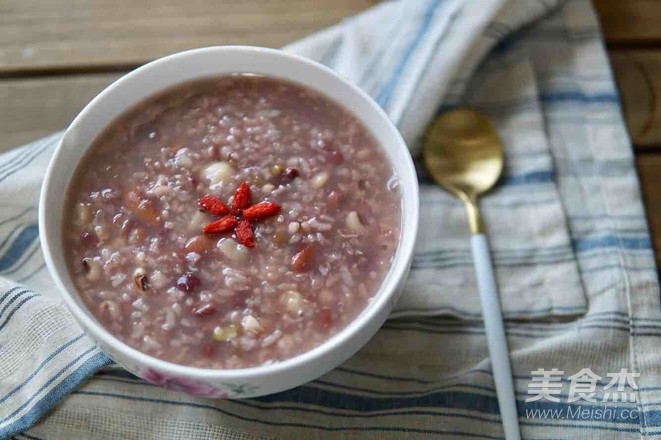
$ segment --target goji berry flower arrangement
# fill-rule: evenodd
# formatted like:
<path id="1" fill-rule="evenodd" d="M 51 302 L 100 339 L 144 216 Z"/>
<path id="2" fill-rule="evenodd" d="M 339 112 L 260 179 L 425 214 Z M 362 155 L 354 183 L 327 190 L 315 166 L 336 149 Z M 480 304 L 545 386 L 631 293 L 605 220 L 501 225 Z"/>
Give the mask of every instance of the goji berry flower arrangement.
<path id="1" fill-rule="evenodd" d="M 276 214 L 281 211 L 281 207 L 275 203 L 267 202 L 263 202 L 251 205 L 250 200 L 251 196 L 249 184 L 243 181 L 234 194 L 231 205 L 231 209 L 227 208 L 220 199 L 211 195 L 206 195 L 201 198 L 199 204 L 203 208 L 212 214 L 222 216 L 222 218 L 204 226 L 203 232 L 210 234 L 219 234 L 229 231 L 233 229 L 238 243 L 250 248 L 254 247 L 253 222 Z"/>

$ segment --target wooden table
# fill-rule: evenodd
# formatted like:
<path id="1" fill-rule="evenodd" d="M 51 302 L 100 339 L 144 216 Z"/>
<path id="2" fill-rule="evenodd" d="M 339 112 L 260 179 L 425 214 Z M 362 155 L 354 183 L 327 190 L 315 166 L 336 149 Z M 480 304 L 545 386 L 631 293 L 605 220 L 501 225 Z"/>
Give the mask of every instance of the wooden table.
<path id="1" fill-rule="evenodd" d="M 3 0 L 0 6 L 0 151 L 64 128 L 72 118 L 99 90 L 124 73 L 152 59 L 173 52 L 201 46 L 238 43 L 278 47 L 338 21 L 374 4 L 379 0 L 271 0 L 267 1 L 190 0 Z M 658 258 L 661 263 L 661 0 L 594 0 L 602 21 L 610 54 L 624 105 L 625 116 L 635 146 L 639 171 Z"/>

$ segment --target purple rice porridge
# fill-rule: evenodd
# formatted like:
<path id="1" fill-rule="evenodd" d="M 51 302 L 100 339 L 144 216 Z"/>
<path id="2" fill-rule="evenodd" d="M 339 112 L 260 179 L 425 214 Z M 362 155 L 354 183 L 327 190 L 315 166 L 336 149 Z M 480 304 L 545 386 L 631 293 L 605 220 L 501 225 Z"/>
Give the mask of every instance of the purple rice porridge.
<path id="1" fill-rule="evenodd" d="M 140 351 L 171 362 L 198 367 L 228 369 L 252 367 L 287 359 L 321 344 L 352 321 L 368 304 L 388 272 L 399 241 L 401 201 L 393 168 L 370 132 L 348 111 L 320 93 L 280 79 L 251 75 L 233 75 L 197 80 L 171 88 L 140 103 L 112 122 L 97 138 L 75 174 L 68 194 L 64 249 L 72 279 L 89 311 L 116 337 Z"/>

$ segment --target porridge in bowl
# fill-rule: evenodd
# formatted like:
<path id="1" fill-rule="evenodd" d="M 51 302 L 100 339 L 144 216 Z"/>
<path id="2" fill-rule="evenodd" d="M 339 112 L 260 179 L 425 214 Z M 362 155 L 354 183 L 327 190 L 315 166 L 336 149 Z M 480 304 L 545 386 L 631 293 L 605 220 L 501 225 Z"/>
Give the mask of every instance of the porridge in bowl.
<path id="1" fill-rule="evenodd" d="M 262 365 L 290 358 L 321 344 L 348 324 L 367 306 L 390 268 L 400 237 L 401 200 L 394 170 L 375 139 L 353 114 L 318 92 L 280 79 L 251 75 L 233 75 L 192 81 L 167 90 L 139 104 L 115 120 L 97 138 L 77 170 L 69 190 L 63 238 L 69 273 L 85 305 L 104 327 L 123 342 L 149 355 L 179 364 L 205 368 L 232 369 Z"/>

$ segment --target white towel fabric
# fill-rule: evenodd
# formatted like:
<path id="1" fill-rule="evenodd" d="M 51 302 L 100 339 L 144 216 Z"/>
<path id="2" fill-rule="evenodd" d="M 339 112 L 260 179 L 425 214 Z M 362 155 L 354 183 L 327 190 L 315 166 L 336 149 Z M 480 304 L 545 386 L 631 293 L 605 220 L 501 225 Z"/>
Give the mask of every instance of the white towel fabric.
<path id="1" fill-rule="evenodd" d="M 661 436 L 661 356 L 655 346 L 661 331 L 661 312 L 655 265 L 641 201 L 631 151 L 598 26 L 589 0 L 401 0 L 383 3 L 353 18 L 284 48 L 329 65 L 371 94 L 397 124 L 416 158 L 424 128 L 437 113 L 460 104 L 477 108 L 492 118 L 505 144 L 507 164 L 500 186 L 483 200 L 512 355 L 523 438 L 632 438 Z M 115 366 L 84 335 L 60 301 L 45 270 L 37 239 L 36 200 L 43 173 L 58 138 L 57 134 L 0 156 L 0 413 L 0 438 L 201 438 L 253 439 L 264 438 L 427 438 L 431 436 L 503 438 L 488 358 L 469 246 L 467 224 L 462 205 L 434 186 L 421 170 L 421 226 L 411 276 L 392 318 L 368 345 L 344 365 L 316 381 L 293 390 L 257 399 L 214 401 L 191 397 L 147 384 Z M 562 370 L 560 401 L 525 402 L 534 369 Z M 593 402 L 571 402 L 570 376 L 587 367 L 600 376 Z M 640 372 L 636 386 L 625 385 L 635 402 L 614 402 L 606 389 L 607 373 Z"/>

